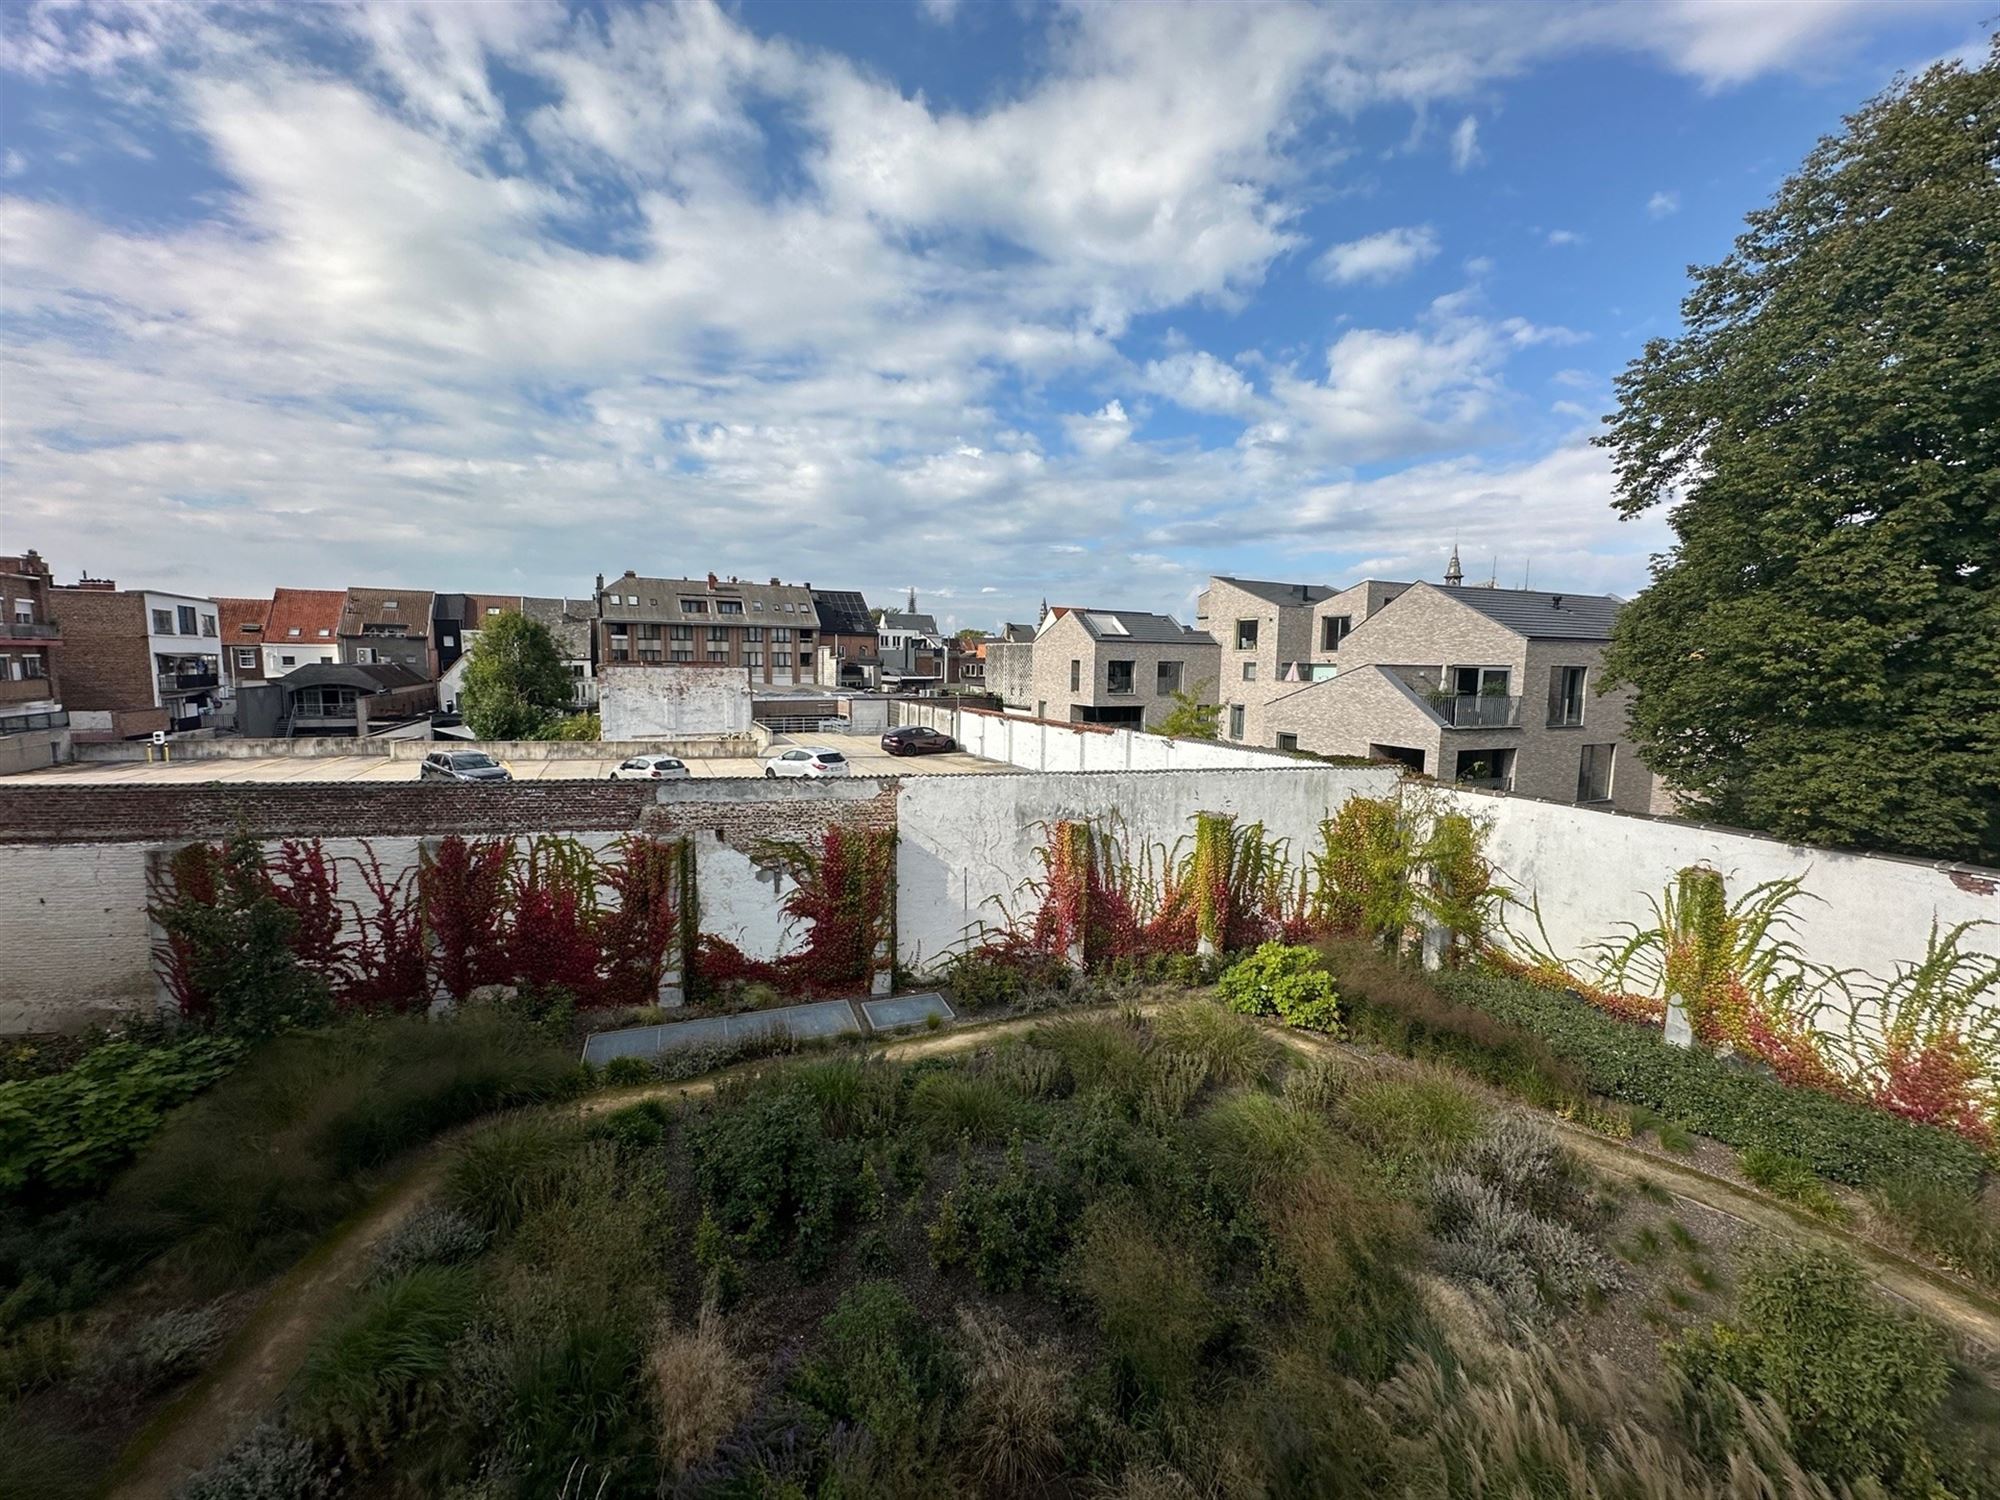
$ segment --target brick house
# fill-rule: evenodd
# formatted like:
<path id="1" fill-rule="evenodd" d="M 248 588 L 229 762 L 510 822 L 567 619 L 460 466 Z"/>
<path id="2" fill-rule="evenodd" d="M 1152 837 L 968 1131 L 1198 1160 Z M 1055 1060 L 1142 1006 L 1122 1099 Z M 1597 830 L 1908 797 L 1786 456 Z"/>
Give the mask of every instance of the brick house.
<path id="1" fill-rule="evenodd" d="M 815 682 L 819 614 L 809 585 L 759 584 L 710 574 L 704 579 L 648 578 L 629 570 L 606 585 L 599 575 L 596 661 L 602 666 L 740 666 L 753 687 L 791 687 Z"/>
<path id="2" fill-rule="evenodd" d="M 114 581 L 86 579 L 76 585 L 53 587 L 48 594 L 54 622 L 60 626 L 64 645 L 63 692 L 73 734 L 79 739 L 108 740 L 202 727 L 220 699 L 222 675 L 219 612 L 214 599 L 148 590 L 119 590 Z"/>
<path id="3" fill-rule="evenodd" d="M 949 660 L 946 642 L 933 615 L 916 609 L 916 592 L 911 589 L 905 610 L 884 610 L 877 625 L 878 645 L 883 686 L 903 691 L 929 691 L 941 687 L 947 679 Z"/>
<path id="4" fill-rule="evenodd" d="M 69 737 L 59 678 L 63 639 L 50 610 L 51 572 L 46 562 L 34 549 L 17 556 L 0 556 L 0 774 L 59 761 L 68 754 Z"/>
<path id="5" fill-rule="evenodd" d="M 218 597 L 215 601 L 218 610 L 223 671 L 222 685 L 224 698 L 234 697 L 242 685 L 266 681 L 263 646 L 264 632 L 272 607 L 272 599 L 234 598 Z"/>
<path id="6" fill-rule="evenodd" d="M 1029 648 L 1030 708 L 1035 717 L 1137 727 L 1156 722 L 1173 708 L 1172 693 L 1186 691 L 1204 702 L 1215 702 L 1213 687 L 1220 669 L 1219 648 L 1210 635 L 1184 626 L 1173 618 L 1148 612 L 1060 607 L 1049 611 Z"/>
<path id="7" fill-rule="evenodd" d="M 262 634 L 263 680 L 274 680 L 304 665 L 329 664 L 340 660 L 339 628 L 347 591 L 278 588 L 274 592 Z"/>
<path id="8" fill-rule="evenodd" d="M 817 683 L 828 687 L 867 689 L 881 686 L 880 640 L 874 617 L 862 594 L 857 591 L 811 589 L 818 628 L 818 644 L 814 663 Z"/>
<path id="9" fill-rule="evenodd" d="M 1564 802 L 1605 804 L 1640 813 L 1652 809 L 1655 778 L 1639 758 L 1626 727 L 1629 690 L 1600 694 L 1595 687 L 1620 601 L 1611 597 L 1421 583 L 1357 586 L 1314 605 L 1320 634 L 1310 667 L 1324 676 L 1268 700 L 1261 717 L 1268 743 L 1278 748 L 1394 759 L 1441 781 L 1473 784 Z M 1349 627 L 1325 624 L 1341 609 L 1361 617 Z M 1394 591 L 1384 604 L 1370 590 Z"/>
<path id="10" fill-rule="evenodd" d="M 347 589 L 337 628 L 338 660 L 349 665 L 394 664 L 429 682 L 438 675 L 432 635 L 434 595 L 431 591 L 351 587 Z"/>

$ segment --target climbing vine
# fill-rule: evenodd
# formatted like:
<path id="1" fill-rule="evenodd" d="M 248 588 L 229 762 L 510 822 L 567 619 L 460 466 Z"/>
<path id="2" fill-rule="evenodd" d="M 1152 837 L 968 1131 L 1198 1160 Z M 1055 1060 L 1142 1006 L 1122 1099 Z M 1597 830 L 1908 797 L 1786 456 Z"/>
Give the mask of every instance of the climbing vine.
<path id="1" fill-rule="evenodd" d="M 753 860 L 792 883 L 781 904 L 786 917 L 805 926 L 804 942 L 794 951 L 771 961 L 751 959 L 733 944 L 713 934 L 702 935 L 695 965 L 703 995 L 732 983 L 768 983 L 795 993 L 832 994 L 867 987 L 879 965 L 888 963 L 893 950 L 896 833 L 892 830 L 861 830 L 833 826 L 816 841 L 763 840 L 753 849 Z"/>

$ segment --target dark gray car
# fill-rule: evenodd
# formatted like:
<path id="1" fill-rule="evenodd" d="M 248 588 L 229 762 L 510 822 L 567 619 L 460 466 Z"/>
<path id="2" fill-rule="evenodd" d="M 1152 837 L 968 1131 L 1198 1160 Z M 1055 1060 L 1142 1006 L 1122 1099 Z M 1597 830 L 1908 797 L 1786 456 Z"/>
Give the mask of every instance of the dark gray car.
<path id="1" fill-rule="evenodd" d="M 484 752 L 461 751 L 457 752 L 435 752 L 426 756 L 421 765 L 419 780 L 479 783 L 512 781 L 511 772 Z"/>

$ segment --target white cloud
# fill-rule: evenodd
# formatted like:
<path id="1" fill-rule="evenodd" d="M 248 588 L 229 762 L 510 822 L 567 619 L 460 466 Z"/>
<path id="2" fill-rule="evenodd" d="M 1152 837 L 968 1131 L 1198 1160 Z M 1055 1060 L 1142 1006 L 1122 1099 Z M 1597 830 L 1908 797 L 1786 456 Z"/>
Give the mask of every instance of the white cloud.
<path id="1" fill-rule="evenodd" d="M 1147 363 L 1141 375 L 1146 388 L 1190 411 L 1229 416 L 1248 416 L 1257 410 L 1260 402 L 1248 380 L 1238 371 L 1204 351 L 1184 351 Z"/>
<path id="2" fill-rule="evenodd" d="M 1654 191 L 1647 201 L 1646 210 L 1649 217 L 1659 219 L 1671 216 L 1680 210 L 1680 196 L 1677 191 L 1667 190 Z"/>
<path id="3" fill-rule="evenodd" d="M 1391 229 L 1330 247 L 1314 265 L 1319 275 L 1335 284 L 1362 282 L 1385 283 L 1406 274 L 1438 253 L 1439 243 L 1435 232 L 1426 225 Z"/>
<path id="4" fill-rule="evenodd" d="M 1561 248 L 1581 245 L 1585 240 L 1585 236 L 1578 232 L 1567 229 L 1557 228 L 1546 232 L 1546 244 L 1551 247 Z"/>
<path id="5" fill-rule="evenodd" d="M 1087 416 L 1072 415 L 1063 419 L 1071 444 L 1080 451 L 1093 456 L 1106 454 L 1129 441 L 1132 434 L 1132 426 L 1121 402 L 1114 399 L 1098 411 Z"/>
<path id="6" fill-rule="evenodd" d="M 962 0 L 920 0 L 920 8 L 927 19 L 938 25 L 949 25 L 955 20 L 961 8 Z"/>
<path id="7" fill-rule="evenodd" d="M 1484 158 L 1478 143 L 1478 122 L 1475 116 L 1466 115 L 1452 132 L 1450 139 L 1450 156 L 1453 171 L 1463 173 Z"/>

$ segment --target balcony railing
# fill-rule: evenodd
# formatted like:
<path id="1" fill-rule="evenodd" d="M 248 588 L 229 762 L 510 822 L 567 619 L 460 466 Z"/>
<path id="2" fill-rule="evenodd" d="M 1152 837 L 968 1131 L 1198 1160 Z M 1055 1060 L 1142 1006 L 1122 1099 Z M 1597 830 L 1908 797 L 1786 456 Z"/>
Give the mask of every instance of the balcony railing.
<path id="1" fill-rule="evenodd" d="M 1518 696 L 1478 694 L 1435 694 L 1426 699 L 1431 708 L 1446 725 L 1457 728 L 1519 728 L 1522 698 Z"/>
<path id="2" fill-rule="evenodd" d="M 0 639 L 23 640 L 53 640 L 61 638 L 61 628 L 56 624 L 19 621 L 8 622 L 0 621 Z"/>
<path id="3" fill-rule="evenodd" d="M 1339 673 L 1336 664 L 1298 660 L 1280 662 L 1277 667 L 1276 681 L 1287 683 L 1308 683 L 1333 679 Z"/>
<path id="4" fill-rule="evenodd" d="M 158 680 L 159 686 L 163 691 L 179 692 L 214 688 L 218 686 L 218 674 L 214 669 L 188 672 L 167 672 L 159 674 Z"/>
<path id="5" fill-rule="evenodd" d="M 0 735 L 34 730 L 65 727 L 70 723 L 68 711 L 57 710 L 11 715 L 0 715 Z"/>

